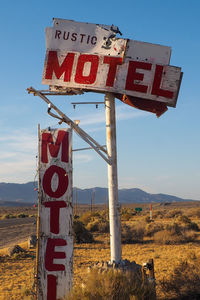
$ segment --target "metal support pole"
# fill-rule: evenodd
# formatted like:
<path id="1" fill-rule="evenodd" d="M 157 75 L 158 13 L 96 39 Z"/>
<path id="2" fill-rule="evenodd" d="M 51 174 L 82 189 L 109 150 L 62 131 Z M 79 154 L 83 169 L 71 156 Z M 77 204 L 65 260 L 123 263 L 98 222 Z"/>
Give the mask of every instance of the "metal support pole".
<path id="1" fill-rule="evenodd" d="M 109 210 L 110 232 L 110 243 L 111 259 L 111 263 L 116 262 L 114 263 L 119 263 L 121 260 L 121 230 L 120 213 L 119 211 L 120 207 L 118 201 L 118 187 L 117 166 L 117 162 L 116 139 L 116 131 L 115 108 L 115 99 L 113 94 L 107 93 L 105 96 L 105 101 L 106 123 L 106 135 L 107 149 L 108 157 L 111 162 L 111 165 L 108 164 L 108 184 L 109 206 Z"/>
<path id="2" fill-rule="evenodd" d="M 152 220 L 152 202 L 150 205 L 150 220 Z"/>

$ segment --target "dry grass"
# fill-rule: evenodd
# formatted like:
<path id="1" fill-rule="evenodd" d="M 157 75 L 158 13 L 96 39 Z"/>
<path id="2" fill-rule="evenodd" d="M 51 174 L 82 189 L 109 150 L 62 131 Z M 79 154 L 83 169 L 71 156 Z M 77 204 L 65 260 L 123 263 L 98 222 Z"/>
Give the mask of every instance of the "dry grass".
<path id="1" fill-rule="evenodd" d="M 37 214 L 37 208 L 31 207 L 0 207 L 0 220 L 14 218 L 18 218 L 29 217 L 36 216 Z"/>
<path id="2" fill-rule="evenodd" d="M 155 273 L 157 284 L 157 295 L 159 299 L 173 299 L 169 297 L 177 297 L 177 293 L 170 296 L 170 291 L 165 290 L 164 285 L 173 292 L 173 287 L 171 287 L 170 282 L 176 282 L 174 277 L 178 270 L 185 265 L 182 263 L 186 261 L 189 266 L 187 270 L 193 270 L 190 265 L 195 265 L 195 262 L 200 262 L 198 259 L 199 255 L 200 233 L 195 230 L 195 239 L 189 240 L 183 243 L 179 242 L 172 244 L 155 243 L 154 239 L 157 233 L 163 234 L 163 229 L 165 230 L 174 224 L 175 220 L 181 228 L 186 228 L 189 223 L 196 223 L 199 228 L 200 224 L 200 217 L 196 209 L 191 204 L 182 208 L 174 204 L 167 207 L 157 205 L 153 211 L 154 222 L 148 223 L 144 220 L 149 215 L 148 205 L 146 211 L 143 205 L 143 212 L 139 215 L 130 215 L 130 210 L 128 210 L 128 217 L 124 212 L 124 219 L 123 223 L 132 228 L 136 227 L 142 223 L 144 230 L 144 235 L 143 239 L 140 243 L 122 244 L 122 259 L 127 259 L 142 264 L 152 258 L 154 259 L 155 269 Z M 8 249 L 4 249 L 0 251 L 0 300 L 10 300 L 31 299 L 28 293 L 31 289 L 34 281 L 33 277 L 34 273 L 33 268 L 36 261 L 30 257 L 26 257 L 18 260 L 4 256 L 8 253 Z M 75 244 L 74 249 L 74 284 L 83 282 L 87 268 L 98 261 L 110 261 L 109 233 L 105 233 L 93 232 L 95 243 L 85 244 Z M 191 274 L 187 271 L 176 284 L 187 282 L 188 275 L 192 279 Z M 180 216 L 187 216 L 191 222 L 186 218 Z M 186 230 L 185 232 L 191 233 L 191 230 Z M 19 245 L 24 248 L 26 245 Z"/>
<path id="3" fill-rule="evenodd" d="M 0 272 L 0 299 L 3 300 L 10 299 L 8 300 L 29 299 L 31 298 L 26 297 L 26 291 L 32 288 L 34 275 L 33 277 L 33 269 L 35 258 L 35 254 L 32 250 L 27 252 L 28 255 L 15 255 L 12 257 L 8 257 L 9 248 L 5 248 L 0 250 L 0 267 L 1 265 Z M 19 244 L 23 249 L 27 249 L 27 242 Z"/>
<path id="4" fill-rule="evenodd" d="M 195 256 L 192 261 L 186 260 L 182 261 L 176 266 L 175 267 L 172 274 L 167 278 L 164 277 L 160 285 L 160 289 L 162 289 L 162 293 L 165 295 L 165 299 L 190 300 L 196 300 L 200 299 L 200 259 Z"/>
<path id="5" fill-rule="evenodd" d="M 128 271 L 124 272 L 117 270 L 108 270 L 103 272 L 93 269 L 86 277 L 82 286 L 79 285 L 74 287 L 71 293 L 72 294 L 65 299 L 70 300 L 125 300 L 148 300 L 155 299 L 153 293 L 152 286 L 145 284 L 140 273 L 135 272 L 135 273 Z"/>

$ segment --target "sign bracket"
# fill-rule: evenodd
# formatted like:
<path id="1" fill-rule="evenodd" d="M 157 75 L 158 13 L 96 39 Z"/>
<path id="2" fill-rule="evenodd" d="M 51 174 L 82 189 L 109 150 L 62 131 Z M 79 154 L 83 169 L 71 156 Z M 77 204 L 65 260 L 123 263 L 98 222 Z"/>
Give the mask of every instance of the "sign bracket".
<path id="1" fill-rule="evenodd" d="M 75 123 L 68 117 L 57 108 L 42 92 L 37 90 L 32 87 L 31 87 L 27 89 L 28 93 L 32 93 L 34 96 L 38 96 L 48 104 L 48 114 L 52 115 L 51 116 L 56 118 L 63 122 L 67 123 L 80 137 L 87 143 L 110 165 L 112 165 L 112 163 L 111 159 L 108 158 L 107 150 L 97 142 L 89 135 Z M 60 117 L 50 111 L 53 109 L 60 115 Z"/>
<path id="2" fill-rule="evenodd" d="M 109 93 L 105 93 L 105 101 L 106 123 L 106 131 L 107 135 L 106 144 L 106 149 L 98 143 L 75 123 L 57 108 L 42 92 L 31 87 L 27 89 L 28 93 L 32 93 L 34 96 L 38 96 L 48 104 L 48 114 L 60 120 L 60 122 L 64 122 L 70 126 L 84 141 L 88 143 L 90 147 L 94 149 L 108 164 L 108 181 L 109 203 L 110 234 L 111 254 L 111 262 L 119 263 L 121 260 L 121 236 L 120 213 L 120 206 L 118 200 L 118 187 L 117 164 L 116 141 L 116 131 L 115 108 L 115 99 L 113 94 Z M 54 109 L 58 115 L 51 112 L 51 109 Z"/>

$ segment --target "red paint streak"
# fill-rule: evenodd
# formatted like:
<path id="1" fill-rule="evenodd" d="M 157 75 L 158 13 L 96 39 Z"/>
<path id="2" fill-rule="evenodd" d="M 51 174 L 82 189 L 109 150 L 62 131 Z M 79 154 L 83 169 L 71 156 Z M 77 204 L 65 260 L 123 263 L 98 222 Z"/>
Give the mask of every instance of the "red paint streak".
<path id="1" fill-rule="evenodd" d="M 154 95 L 172 99 L 173 97 L 173 92 L 168 90 L 164 90 L 160 88 L 162 79 L 164 66 L 160 65 L 156 65 L 155 73 L 154 78 L 151 94 Z"/>
<path id="2" fill-rule="evenodd" d="M 47 300 L 54 300 L 58 299 L 56 298 L 57 286 L 57 277 L 53 275 L 47 275 Z"/>
<path id="3" fill-rule="evenodd" d="M 62 201 L 47 201 L 49 202 L 44 202 L 44 206 L 50 208 L 50 232 L 53 233 L 58 234 L 60 230 L 59 229 L 59 222 L 60 212 L 60 208 L 63 208 L 67 206 L 66 202 Z"/>
<path id="4" fill-rule="evenodd" d="M 66 246 L 67 244 L 66 240 L 62 239 L 54 239 L 48 238 L 46 249 L 45 260 L 45 266 L 46 270 L 51 271 L 65 271 L 65 265 L 61 264 L 54 264 L 53 261 L 55 259 L 65 259 L 66 257 L 66 253 L 64 252 L 55 252 L 55 247 L 58 246 Z"/>
<path id="5" fill-rule="evenodd" d="M 55 165 L 51 165 L 46 171 L 43 177 L 42 184 L 44 191 L 49 197 L 55 198 L 59 198 L 63 196 L 67 190 L 68 186 L 68 175 L 67 175 L 65 170 L 62 168 Z M 57 191 L 53 191 L 51 185 L 52 178 L 56 172 L 57 176 L 58 174 L 58 186 L 56 190 Z"/>
<path id="6" fill-rule="evenodd" d="M 68 53 L 65 58 L 61 65 L 59 65 L 59 63 L 57 55 L 57 51 L 49 51 L 48 57 L 46 70 L 45 79 L 52 79 L 53 74 L 53 72 L 58 80 L 62 75 L 64 72 L 64 82 L 69 82 L 71 78 L 72 69 L 74 60 L 75 53 Z"/>
<path id="7" fill-rule="evenodd" d="M 95 82 L 97 74 L 98 67 L 99 61 L 99 57 L 96 55 L 91 55 L 84 54 L 80 55 L 78 60 L 77 67 L 76 71 L 75 80 L 76 83 L 87 84 L 92 84 Z M 89 75 L 85 76 L 83 74 L 84 66 L 86 62 L 90 62 L 91 64 L 90 71 Z"/>
<path id="8" fill-rule="evenodd" d="M 138 91 L 136 92 L 146 93 L 148 88 L 148 86 L 140 84 L 134 83 L 135 80 L 139 80 L 142 81 L 144 77 L 144 74 L 142 73 L 137 73 L 136 70 L 139 69 L 147 70 L 151 70 L 152 64 L 143 62 L 131 61 L 129 63 L 128 72 L 126 80 L 126 85 L 125 89 L 127 90 Z"/>
<path id="9" fill-rule="evenodd" d="M 57 138 L 54 144 L 53 139 L 53 137 L 51 133 L 43 133 L 42 135 L 41 158 L 41 162 L 44 163 L 48 163 L 48 160 L 47 149 L 49 149 L 50 155 L 53 157 L 57 157 L 60 149 L 61 143 L 62 145 L 62 149 L 61 160 L 64 162 L 68 163 L 69 159 L 69 141 L 68 132 L 61 130 L 59 131 L 58 132 Z"/>
<path id="10" fill-rule="evenodd" d="M 117 66 L 122 64 L 123 62 L 122 58 L 117 57 L 113 57 L 105 56 L 104 58 L 104 62 L 105 64 L 109 64 L 109 69 L 107 77 L 106 86 L 108 86 L 113 87 L 115 78 L 116 76 Z"/>

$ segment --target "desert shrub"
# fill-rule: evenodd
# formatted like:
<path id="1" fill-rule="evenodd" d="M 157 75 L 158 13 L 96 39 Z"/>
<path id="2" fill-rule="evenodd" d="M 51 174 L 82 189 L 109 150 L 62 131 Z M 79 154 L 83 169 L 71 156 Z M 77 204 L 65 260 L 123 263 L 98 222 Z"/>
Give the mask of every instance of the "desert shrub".
<path id="1" fill-rule="evenodd" d="M 180 210 L 169 210 L 165 215 L 166 218 L 173 218 L 179 216 L 183 215 L 182 214 L 182 211 Z"/>
<path id="2" fill-rule="evenodd" d="M 83 223 L 77 220 L 74 220 L 73 223 L 74 240 L 77 243 L 90 243 L 94 242 L 93 236 L 85 227 Z"/>
<path id="3" fill-rule="evenodd" d="M 192 221 L 189 225 L 188 223 L 187 229 L 188 227 L 188 230 L 199 231 L 199 227 L 197 223 L 193 222 Z"/>
<path id="4" fill-rule="evenodd" d="M 148 223 L 154 222 L 154 220 L 152 218 L 151 220 L 149 216 L 146 216 L 145 218 L 145 222 Z"/>
<path id="5" fill-rule="evenodd" d="M 7 219 L 20 218 L 24 218 L 29 216 L 29 215 L 22 213 L 18 214 L 5 214 L 1 216 L 1 219 Z"/>
<path id="6" fill-rule="evenodd" d="M 37 217 L 37 214 L 33 214 L 29 215 L 30 218 L 35 217 Z"/>
<path id="7" fill-rule="evenodd" d="M 166 214 L 166 210 L 155 210 L 157 211 L 153 211 L 153 217 L 154 219 L 158 218 L 162 219 L 165 215 Z"/>
<path id="8" fill-rule="evenodd" d="M 98 226 L 98 231 L 101 233 L 108 233 L 109 231 L 109 221 L 105 220 L 101 222 L 100 222 Z"/>
<path id="9" fill-rule="evenodd" d="M 200 299 L 200 259 L 196 259 L 192 262 L 184 261 L 180 263 L 175 267 L 173 272 L 169 279 L 163 278 L 160 285 L 162 293 L 164 293 L 165 297 L 165 299 L 188 300 L 196 300 Z"/>
<path id="10" fill-rule="evenodd" d="M 5 214 L 1 216 L 1 218 L 2 220 L 7 219 L 15 218 L 17 217 L 11 214 Z"/>
<path id="11" fill-rule="evenodd" d="M 94 232 L 98 231 L 99 227 L 98 228 L 99 223 L 98 220 L 95 220 L 90 222 L 86 225 L 86 229 L 92 232 Z"/>
<path id="12" fill-rule="evenodd" d="M 80 216 L 79 220 L 85 225 L 87 225 L 87 224 L 95 219 L 100 219 L 102 218 L 99 212 L 92 212 L 88 211 L 84 213 Z"/>
<path id="13" fill-rule="evenodd" d="M 191 223 L 191 221 L 189 217 L 185 215 L 180 215 L 179 217 L 178 215 L 177 221 L 183 224 L 187 224 Z"/>
<path id="14" fill-rule="evenodd" d="M 128 243 L 132 243 L 133 241 L 133 236 L 130 226 L 126 225 L 127 224 L 122 224 L 121 229 L 121 241 L 123 244 Z"/>
<path id="15" fill-rule="evenodd" d="M 186 229 L 190 230 L 199 231 L 199 227 L 198 227 L 197 223 L 191 221 L 191 220 L 188 216 L 182 215 L 183 216 L 179 216 L 177 219 L 177 222 L 184 225 L 186 228 Z"/>
<path id="16" fill-rule="evenodd" d="M 90 222 L 86 225 L 86 229 L 92 232 L 108 233 L 109 231 L 109 222 L 106 220 L 100 219 L 102 220 L 96 219 Z"/>
<path id="17" fill-rule="evenodd" d="M 135 243 L 136 242 L 141 242 L 143 241 L 145 229 L 144 228 L 142 225 L 140 225 L 132 227 L 132 230 Z"/>
<path id="18" fill-rule="evenodd" d="M 195 210 L 194 214 L 190 215 L 192 216 L 196 216 L 200 218 L 200 209 L 196 209 L 198 210 Z"/>
<path id="19" fill-rule="evenodd" d="M 130 208 L 122 208 L 121 213 L 121 220 L 124 221 L 129 221 L 132 217 L 132 216 L 136 214 L 134 211 L 134 214 Z"/>
<path id="20" fill-rule="evenodd" d="M 12 260 L 18 260 L 16 261 L 23 260 L 28 257 L 30 257 L 30 255 L 26 253 L 14 253 L 12 256 Z"/>
<path id="21" fill-rule="evenodd" d="M 145 228 L 145 235 L 151 237 L 157 232 L 162 231 L 164 228 L 163 224 L 157 223 L 149 223 L 151 224 L 147 224 Z"/>
<path id="22" fill-rule="evenodd" d="M 154 234 L 154 242 L 160 244 L 172 244 L 173 242 L 173 237 L 169 231 L 165 230 L 161 231 L 160 231 Z"/>
<path id="23" fill-rule="evenodd" d="M 167 224 L 166 226 L 166 230 L 168 231 L 173 235 L 181 235 L 182 229 L 182 227 L 177 223 L 175 222 L 171 224 Z"/>
<path id="24" fill-rule="evenodd" d="M 28 215 L 23 213 L 21 213 L 17 215 L 17 218 L 24 218 L 28 217 Z"/>
<path id="25" fill-rule="evenodd" d="M 30 288 L 26 287 L 28 286 L 23 286 L 21 290 L 21 293 L 22 299 L 29 300 L 31 300 L 36 299 L 36 295 L 34 291 Z"/>
<path id="26" fill-rule="evenodd" d="M 109 209 L 108 208 L 104 208 L 106 209 L 100 210 L 98 212 L 99 216 L 104 219 L 109 219 L 109 215 L 108 217 L 109 213 Z"/>
<path id="27" fill-rule="evenodd" d="M 123 243 L 133 243 L 142 242 L 144 237 L 144 231 L 145 231 L 143 226 L 139 225 L 140 226 L 133 226 L 131 227 L 126 224 L 122 224 L 121 231 L 122 244 Z"/>
<path id="28" fill-rule="evenodd" d="M 37 294 L 35 282 L 34 284 L 28 283 L 30 284 L 24 284 L 21 288 L 21 297 L 23 297 L 19 299 L 28 300 L 33 300 L 37 299 L 37 295 L 35 294 Z"/>
<path id="29" fill-rule="evenodd" d="M 189 208 L 191 209 L 187 209 L 187 211 L 185 211 L 185 213 L 188 217 L 193 218 L 197 218 L 195 217 L 200 218 L 200 209 L 198 208 Z"/>
<path id="30" fill-rule="evenodd" d="M 73 218 L 75 219 L 79 219 L 81 217 L 78 215 L 74 215 Z"/>
<path id="31" fill-rule="evenodd" d="M 109 223 L 107 219 L 106 221 L 106 216 L 104 212 L 87 212 L 83 214 L 79 219 L 86 227 L 87 230 L 93 232 L 98 232 L 105 233 L 109 232 Z"/>
<path id="32" fill-rule="evenodd" d="M 189 231 L 182 227 L 176 223 L 175 223 L 171 225 L 167 225 L 165 229 L 154 234 L 154 240 L 156 243 L 163 244 L 175 244 L 191 242 L 195 241 L 197 236 L 196 235 L 192 230 Z"/>
<path id="33" fill-rule="evenodd" d="M 134 273 L 110 270 L 108 271 L 100 272 L 96 270 L 92 270 L 86 277 L 83 285 L 77 284 L 73 289 L 70 295 L 65 299 L 70 300 L 132 300 L 130 299 L 139 300 L 150 300 L 153 298 L 153 294 L 152 290 L 150 286 L 145 286 L 143 282 L 142 277 L 138 273 Z"/>

